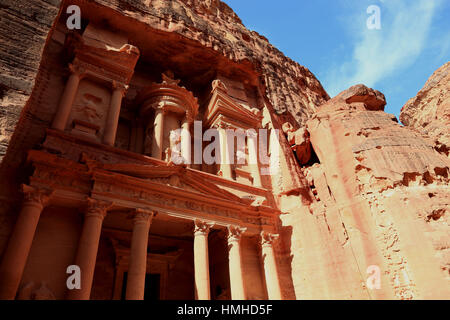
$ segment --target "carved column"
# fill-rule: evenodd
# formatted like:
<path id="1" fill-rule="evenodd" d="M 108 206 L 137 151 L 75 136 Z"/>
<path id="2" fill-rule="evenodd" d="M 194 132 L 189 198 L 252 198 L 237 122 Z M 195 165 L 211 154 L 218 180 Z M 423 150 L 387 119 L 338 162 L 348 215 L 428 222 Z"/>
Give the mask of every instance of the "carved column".
<path id="1" fill-rule="evenodd" d="M 228 140 L 226 128 L 226 125 L 222 124 L 218 127 L 220 139 L 220 151 L 221 155 L 220 162 L 220 171 L 223 177 L 228 179 L 232 179 L 232 172 L 230 156 L 230 151 L 228 145 Z"/>
<path id="2" fill-rule="evenodd" d="M 191 160 L 191 142 L 190 129 L 190 125 L 192 122 L 187 115 L 186 118 L 183 119 L 181 135 L 181 153 L 183 160 L 185 164 L 190 164 Z"/>
<path id="3" fill-rule="evenodd" d="M 137 209 L 134 215 L 134 225 L 132 235 L 129 266 L 126 293 L 126 300 L 144 300 L 146 270 L 147 262 L 147 251 L 149 231 L 152 219 L 155 213 L 154 212 Z"/>
<path id="4" fill-rule="evenodd" d="M 274 235 L 266 232 L 262 232 L 261 237 L 262 255 L 264 266 L 265 275 L 268 294 L 269 300 L 281 300 L 282 298 L 281 291 L 277 269 L 274 251 L 273 247 L 273 243 L 278 237 L 278 235 Z"/>
<path id="5" fill-rule="evenodd" d="M 107 210 L 111 208 L 112 203 L 93 199 L 88 199 L 88 204 L 85 213 L 83 227 L 77 250 L 75 261 L 75 265 L 79 266 L 81 271 L 81 289 L 68 290 L 66 298 L 70 300 L 89 300 L 91 291 L 94 274 L 99 243 L 103 220 L 107 213 Z"/>
<path id="6" fill-rule="evenodd" d="M 246 228 L 242 228 L 237 226 L 228 226 L 228 237 L 229 259 L 229 271 L 231 290 L 231 294 L 232 300 L 244 300 L 246 299 L 242 269 L 242 265 L 240 244 L 242 233 L 246 231 Z"/>
<path id="7" fill-rule="evenodd" d="M 114 146 L 116 137 L 119 119 L 122 101 L 128 87 L 127 85 L 113 81 L 113 91 L 109 109 L 108 116 L 106 121 L 104 134 L 103 138 L 103 142 L 108 145 Z"/>
<path id="8" fill-rule="evenodd" d="M 249 157 L 249 165 L 253 179 L 253 185 L 257 187 L 262 187 L 260 170 L 259 167 L 258 158 L 257 135 L 255 131 L 251 130 L 249 130 L 248 132 L 247 130 L 247 134 L 248 140 L 247 138 Z"/>
<path id="9" fill-rule="evenodd" d="M 15 226 L 11 235 L 0 266 L 0 300 L 11 300 L 15 298 L 17 291 L 29 253 L 41 213 L 43 209 L 50 199 L 51 193 L 49 190 L 38 189 L 23 185 L 24 199 L 21 210 L 17 219 Z"/>
<path id="10" fill-rule="evenodd" d="M 162 159 L 163 149 L 164 126 L 164 110 L 162 105 L 156 109 L 155 115 L 154 126 L 154 131 L 152 143 L 152 157 L 159 159 Z"/>
<path id="11" fill-rule="evenodd" d="M 195 219 L 194 242 L 194 256 L 195 278 L 196 300 L 210 300 L 210 281 L 209 264 L 208 241 L 208 236 L 210 229 L 213 225 L 213 224 L 206 223 Z"/>
<path id="12" fill-rule="evenodd" d="M 66 85 L 62 96 L 54 119 L 52 124 L 52 128 L 59 130 L 64 130 L 67 124 L 68 119 L 70 115 L 71 111 L 79 85 L 84 73 L 84 70 L 74 65 L 70 64 L 69 67 L 71 74 L 68 80 Z"/>

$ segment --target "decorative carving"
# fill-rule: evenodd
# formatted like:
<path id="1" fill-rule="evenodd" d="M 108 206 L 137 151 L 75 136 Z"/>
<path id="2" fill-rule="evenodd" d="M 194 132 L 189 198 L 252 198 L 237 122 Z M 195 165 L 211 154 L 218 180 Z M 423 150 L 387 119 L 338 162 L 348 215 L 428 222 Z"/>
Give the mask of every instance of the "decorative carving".
<path id="1" fill-rule="evenodd" d="M 228 90 L 224 82 L 218 79 L 217 79 L 212 82 L 212 88 L 213 90 L 217 90 L 217 89 L 221 90 L 225 93 L 228 93 Z"/>
<path id="2" fill-rule="evenodd" d="M 83 114 L 90 122 L 94 122 L 99 120 L 104 116 L 98 112 L 99 106 L 102 102 L 102 98 L 95 96 L 91 94 L 84 94 L 82 97 L 82 104 L 76 106 L 75 111 L 76 111 Z"/>
<path id="3" fill-rule="evenodd" d="M 113 203 L 105 201 L 98 200 L 90 198 L 88 198 L 87 201 L 87 208 L 85 213 L 85 217 L 91 217 L 89 216 L 96 217 L 102 219 L 106 216 L 107 212 L 113 205 Z"/>
<path id="4" fill-rule="evenodd" d="M 129 85 L 124 84 L 124 83 L 114 80 L 112 82 L 112 88 L 113 90 L 117 90 L 121 91 L 122 96 L 124 96 L 125 95 L 127 90 L 129 89 Z"/>
<path id="5" fill-rule="evenodd" d="M 261 245 L 264 247 L 269 246 L 267 247 L 271 247 L 273 244 L 273 242 L 279 238 L 279 235 L 277 234 L 273 234 L 263 231 L 262 231 L 260 235 L 261 235 Z"/>
<path id="6" fill-rule="evenodd" d="M 171 176 L 170 176 L 169 180 L 169 184 L 174 187 L 180 187 L 181 185 L 180 177 L 177 175 L 173 175 Z"/>
<path id="7" fill-rule="evenodd" d="M 31 295 L 31 299 L 34 300 L 56 300 L 56 299 L 53 293 L 47 286 L 45 282 L 42 282 L 39 288 L 33 291 Z"/>
<path id="8" fill-rule="evenodd" d="M 154 216 L 156 216 L 157 213 L 154 211 L 137 208 L 133 210 L 130 216 L 131 217 L 133 218 L 135 224 L 138 223 L 146 223 L 149 222 L 150 224 Z"/>
<path id="9" fill-rule="evenodd" d="M 32 281 L 25 285 L 21 288 L 17 295 L 17 300 L 56 300 L 55 296 L 52 291 L 48 288 L 46 283 L 42 281 L 39 287 Z"/>
<path id="10" fill-rule="evenodd" d="M 230 225 L 227 229 L 228 229 L 228 234 L 227 238 L 229 243 L 232 242 L 236 242 L 240 241 L 242 235 L 247 229 L 247 228 L 239 226 Z"/>
<path id="11" fill-rule="evenodd" d="M 49 201 L 54 191 L 49 189 L 43 188 L 37 188 L 26 185 L 22 185 L 22 191 L 24 195 L 24 203 L 28 205 L 35 205 L 46 206 Z"/>
<path id="12" fill-rule="evenodd" d="M 83 66 L 79 64 L 72 64 L 72 63 L 68 65 L 68 68 L 71 73 L 76 75 L 80 78 L 83 78 L 86 74 L 86 68 Z"/>
<path id="13" fill-rule="evenodd" d="M 178 86 L 181 80 L 175 80 L 174 78 L 174 74 L 172 71 L 168 70 L 162 74 L 162 84 L 176 85 Z"/>
<path id="14" fill-rule="evenodd" d="M 200 235 L 207 235 L 212 227 L 214 226 L 214 223 L 206 222 L 196 219 L 194 221 L 195 228 L 194 226 L 194 234 L 195 236 Z"/>

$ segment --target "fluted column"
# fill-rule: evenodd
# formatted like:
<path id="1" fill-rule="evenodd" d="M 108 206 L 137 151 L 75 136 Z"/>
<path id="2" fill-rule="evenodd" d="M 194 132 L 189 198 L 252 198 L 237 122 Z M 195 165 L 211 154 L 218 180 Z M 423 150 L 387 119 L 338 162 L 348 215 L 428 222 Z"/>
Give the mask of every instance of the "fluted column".
<path id="1" fill-rule="evenodd" d="M 181 153 L 183 160 L 185 164 L 190 164 L 191 162 L 191 142 L 190 127 L 190 123 L 192 123 L 192 121 L 187 117 L 183 119 L 181 135 Z"/>
<path id="2" fill-rule="evenodd" d="M 246 298 L 243 275 L 242 270 L 242 264 L 240 244 L 242 234 L 247 229 L 236 226 L 228 226 L 228 238 L 229 260 L 229 274 L 230 278 L 231 294 L 232 300 L 245 300 Z"/>
<path id="3" fill-rule="evenodd" d="M 254 130 L 249 130 L 248 129 L 247 134 L 248 139 L 247 140 L 249 156 L 249 165 L 253 179 L 253 185 L 257 187 L 262 187 L 260 170 L 259 165 L 258 158 L 257 135 L 256 131 Z"/>
<path id="4" fill-rule="evenodd" d="M 152 157 L 159 159 L 162 159 L 163 149 L 164 126 L 164 111 L 163 106 L 158 106 L 158 107 L 155 112 L 154 127 L 154 131 L 152 143 Z"/>
<path id="5" fill-rule="evenodd" d="M 62 96 L 55 116 L 52 123 L 52 128 L 59 130 L 64 130 L 67 124 L 68 119 L 70 115 L 71 111 L 80 82 L 84 74 L 84 70 L 74 65 L 70 64 L 69 67 L 71 74 L 67 82 Z"/>
<path id="6" fill-rule="evenodd" d="M 274 235 L 266 232 L 262 232 L 261 237 L 262 255 L 264 267 L 268 296 L 270 300 L 282 300 L 281 290 L 276 263 L 274 251 L 273 247 L 273 243 L 278 237 L 278 235 Z"/>
<path id="7" fill-rule="evenodd" d="M 147 251 L 149 232 L 152 219 L 155 213 L 151 211 L 147 211 L 138 209 L 134 214 L 134 223 L 132 235 L 130 254 L 130 259 L 128 273 L 126 293 L 126 300 L 143 300 L 145 291 L 145 282 L 147 262 Z"/>
<path id="8" fill-rule="evenodd" d="M 122 101 L 123 97 L 125 94 L 128 87 L 127 85 L 113 81 L 113 91 L 111 99 L 110 106 L 108 113 L 108 115 L 105 126 L 103 141 L 106 145 L 114 146 L 116 137 L 119 119 Z"/>
<path id="9" fill-rule="evenodd" d="M 100 238 L 103 220 L 107 213 L 107 210 L 113 205 L 109 202 L 101 201 L 93 199 L 88 199 L 87 207 L 85 212 L 82 232 L 79 241 L 75 261 L 75 265 L 80 266 L 81 276 L 81 289 L 67 290 L 66 298 L 70 300 L 89 300 L 92 286 Z"/>
<path id="10" fill-rule="evenodd" d="M 220 151 L 221 155 L 220 162 L 220 171 L 223 177 L 228 179 L 232 179 L 232 170 L 231 166 L 230 153 L 228 145 L 228 138 L 227 136 L 226 125 L 222 124 L 218 127 L 219 132 L 220 146 Z"/>
<path id="11" fill-rule="evenodd" d="M 210 229 L 213 225 L 212 224 L 197 220 L 195 220 L 194 241 L 194 258 L 195 278 L 196 300 L 210 300 L 210 281 L 209 264 L 208 241 L 208 236 Z"/>
<path id="12" fill-rule="evenodd" d="M 0 300 L 11 300 L 15 298 L 19 284 L 22 278 L 23 271 L 26 264 L 40 216 L 51 195 L 51 191 L 47 190 L 39 189 L 23 185 L 24 198 L 22 208 L 17 219 L 15 226 L 11 235 L 0 266 Z"/>

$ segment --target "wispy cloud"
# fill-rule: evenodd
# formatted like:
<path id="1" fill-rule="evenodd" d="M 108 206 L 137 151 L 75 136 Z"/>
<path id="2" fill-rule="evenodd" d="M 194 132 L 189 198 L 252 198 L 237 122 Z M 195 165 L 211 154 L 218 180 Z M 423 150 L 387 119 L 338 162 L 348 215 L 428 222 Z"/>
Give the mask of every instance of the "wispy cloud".
<path id="1" fill-rule="evenodd" d="M 341 65 L 331 69 L 325 81 L 325 85 L 330 95 L 333 96 L 352 85 L 359 83 L 363 83 L 372 88 L 380 81 L 412 65 L 427 45 L 427 38 L 433 21 L 433 17 L 442 3 L 440 0 L 418 0 L 414 1 L 402 0 L 387 0 L 382 2 L 372 1 L 372 3 L 380 5 L 381 9 L 381 30 L 369 30 L 366 26 L 366 19 L 370 16 L 361 11 L 357 16 L 350 16 L 345 20 L 351 22 L 354 42 L 351 58 L 345 61 Z"/>

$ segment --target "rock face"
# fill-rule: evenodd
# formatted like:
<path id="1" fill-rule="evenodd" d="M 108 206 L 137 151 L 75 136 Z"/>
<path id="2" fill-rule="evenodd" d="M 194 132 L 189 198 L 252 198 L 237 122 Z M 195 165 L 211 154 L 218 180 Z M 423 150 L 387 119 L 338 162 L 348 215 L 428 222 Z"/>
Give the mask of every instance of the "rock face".
<path id="1" fill-rule="evenodd" d="M 61 0 L 39 0 L 26 2 L 15 0 L 2 1 L 0 15 L 0 131 L 0 163 L 5 153 L 21 112 L 31 93 L 37 73 L 48 34 L 58 14 Z"/>
<path id="2" fill-rule="evenodd" d="M 449 262 L 448 230 L 449 222 L 449 159 L 435 150 L 433 144 L 419 134 L 398 124 L 395 117 L 380 110 L 385 103 L 384 96 L 363 86 L 358 86 L 357 90 L 353 87 L 335 97 L 320 107 L 318 111 L 307 123 L 312 145 L 321 163 L 305 168 L 303 172 L 313 189 L 316 201 L 311 207 L 314 215 L 323 216 L 331 237 L 330 246 L 336 245 L 334 258 L 340 260 L 340 268 L 354 263 L 362 271 L 369 270 L 372 265 L 384 270 L 381 275 L 381 289 L 375 290 L 366 287 L 348 293 L 338 284 L 323 284 L 333 295 L 340 294 L 363 297 L 367 294 L 372 298 L 405 299 L 449 298 Z M 323 258 L 331 264 L 332 258 Z"/>
<path id="3" fill-rule="evenodd" d="M 401 111 L 400 118 L 401 122 L 407 126 L 414 128 L 434 139 L 436 144 L 436 148 L 448 156 L 450 148 L 450 62 L 448 62 L 435 71 L 415 97 L 410 99 L 403 107 Z"/>

